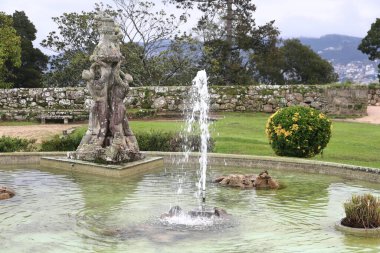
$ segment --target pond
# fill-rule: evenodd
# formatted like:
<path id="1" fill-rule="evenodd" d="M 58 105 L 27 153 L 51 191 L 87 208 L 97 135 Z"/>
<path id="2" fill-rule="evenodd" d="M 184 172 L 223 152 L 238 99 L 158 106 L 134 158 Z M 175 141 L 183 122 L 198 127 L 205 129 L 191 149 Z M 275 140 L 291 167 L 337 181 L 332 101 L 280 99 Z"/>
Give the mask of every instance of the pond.
<path id="1" fill-rule="evenodd" d="M 344 216 L 343 204 L 353 194 L 370 193 L 380 196 L 380 185 L 330 176 L 277 170 L 270 170 L 271 175 L 287 186 L 279 190 L 241 190 L 224 187 L 207 182 L 207 205 L 211 207 L 217 206 L 225 209 L 232 217 L 229 221 L 202 227 L 173 226 L 159 221 L 160 214 L 168 211 L 171 206 L 178 204 L 186 210 L 191 210 L 198 205 L 194 195 L 197 190 L 195 169 L 187 168 L 182 171 L 173 167 L 162 168 L 147 174 L 120 180 L 82 174 L 75 174 L 36 168 L 29 166 L 0 168 L 0 185 L 12 186 L 17 195 L 11 199 L 0 201 L 0 241 L 2 252 L 145 252 L 240 252 L 380 252 L 380 240 L 372 238 L 361 238 L 343 234 L 334 229 L 334 223 Z M 213 167 L 209 169 L 208 178 L 213 178 L 218 175 L 234 173 L 259 173 L 259 169 L 223 167 Z M 182 194 L 177 194 L 179 178 L 183 178 Z"/>

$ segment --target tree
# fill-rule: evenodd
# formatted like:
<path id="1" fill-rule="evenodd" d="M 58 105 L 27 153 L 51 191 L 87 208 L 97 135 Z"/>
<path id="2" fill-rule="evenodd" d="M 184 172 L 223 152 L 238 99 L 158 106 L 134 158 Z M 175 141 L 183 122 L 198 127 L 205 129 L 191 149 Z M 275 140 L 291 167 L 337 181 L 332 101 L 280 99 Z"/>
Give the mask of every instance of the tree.
<path id="1" fill-rule="evenodd" d="M 269 47 L 265 50 L 258 51 L 250 55 L 250 70 L 252 71 L 254 80 L 259 83 L 269 84 L 274 85 L 280 85 L 285 84 L 285 80 L 283 72 L 285 61 L 284 56 L 277 46 L 280 41 L 272 40 L 273 45 Z"/>
<path id="2" fill-rule="evenodd" d="M 323 59 L 309 47 L 304 45 L 297 39 L 290 39 L 284 41 L 284 45 L 279 49 L 283 55 L 284 59 L 284 65 L 283 72 L 285 76 L 286 82 L 290 83 L 301 84 L 324 84 L 333 82 L 337 82 L 338 76 L 334 71 L 333 66 L 327 61 Z"/>
<path id="3" fill-rule="evenodd" d="M 81 13 L 64 13 L 59 17 L 52 17 L 53 21 L 58 25 L 58 32 L 54 31 L 50 32 L 47 38 L 40 42 L 42 46 L 53 51 L 56 55 L 51 57 L 50 61 L 51 71 L 45 75 L 44 80 L 45 85 L 54 86 L 77 86 L 84 82 L 81 79 L 81 72 L 89 67 L 90 65 L 89 57 L 99 40 L 99 35 L 96 29 L 95 17 L 96 13 L 95 11 L 89 12 L 82 11 Z"/>
<path id="4" fill-rule="evenodd" d="M 255 73 L 256 80 L 260 82 L 272 84 L 324 84 L 337 81 L 338 76 L 334 71 L 333 66 L 327 61 L 323 59 L 309 47 L 304 45 L 297 39 L 289 39 L 282 42 L 282 47 L 273 47 L 271 50 L 251 55 L 251 65 Z"/>
<path id="5" fill-rule="evenodd" d="M 376 61 L 374 60 L 380 59 L 380 18 L 377 18 L 375 22 L 372 24 L 370 29 L 367 33 L 366 38 L 365 36 L 358 47 L 359 50 L 368 55 L 368 56 L 371 61 Z M 380 81 L 380 63 L 378 66 L 378 77 Z"/>
<path id="6" fill-rule="evenodd" d="M 37 31 L 34 25 L 30 21 L 23 11 L 15 11 L 13 14 L 13 26 L 17 32 L 17 34 L 21 39 L 21 65 L 18 67 L 12 66 L 12 64 L 8 64 L 8 68 L 12 73 L 7 80 L 13 83 L 15 87 L 41 87 L 42 85 L 41 79 L 43 71 L 46 67 L 48 60 L 47 56 L 42 53 L 39 49 L 33 47 L 32 41 L 36 39 L 35 35 Z"/>
<path id="7" fill-rule="evenodd" d="M 179 25 L 186 20 L 186 14 L 182 14 L 179 18 L 172 14 L 168 15 L 164 10 L 154 11 L 155 3 L 150 1 L 132 0 L 127 1 L 121 0 L 113 0 L 119 9 L 119 19 L 120 27 L 125 36 L 124 41 L 125 45 L 123 50 L 127 59 L 124 66 L 133 74 L 135 85 L 172 85 L 179 82 L 191 84 L 191 81 L 184 72 L 189 71 L 193 62 L 189 60 L 190 55 L 187 55 L 184 48 L 190 49 L 191 52 L 193 42 L 191 37 L 185 34 L 181 35 L 179 29 Z"/>
<path id="8" fill-rule="evenodd" d="M 272 41 L 276 39 L 279 33 L 277 29 L 273 26 L 274 20 L 262 26 L 257 26 L 253 17 L 256 7 L 251 1 L 241 0 L 197 0 L 193 1 L 187 0 L 171 0 L 172 3 L 176 3 L 178 7 L 185 8 L 194 8 L 195 6 L 204 13 L 194 30 L 199 36 L 205 44 L 204 51 L 204 60 L 206 71 L 211 74 L 210 79 L 219 82 L 213 84 L 243 84 L 240 82 L 248 82 L 253 76 L 248 74 L 248 64 L 247 55 L 254 52 L 259 52 L 263 50 L 267 50 L 268 46 L 273 46 Z"/>
<path id="9" fill-rule="evenodd" d="M 12 17 L 7 15 L 3 12 L 0 12 L 0 88 L 10 88 L 14 85 L 11 83 L 6 81 L 6 80 L 10 74 L 9 70 L 7 66 L 17 67 L 21 65 L 21 45 L 20 38 L 17 34 L 16 30 L 13 28 L 12 23 L 13 25 Z"/>
<path id="10" fill-rule="evenodd" d="M 183 73 L 192 68 L 186 54 L 179 45 L 186 47 L 186 43 L 192 40 L 186 36 L 178 36 L 178 25 L 184 17 L 178 19 L 173 15 L 166 14 L 163 10 L 153 11 L 154 3 L 149 1 L 133 0 L 126 2 L 122 0 L 115 0 L 118 10 L 114 9 L 110 6 L 96 5 L 95 12 L 67 13 L 52 19 L 57 23 L 59 31 L 50 32 L 48 37 L 43 41 L 41 45 L 52 50 L 58 54 L 50 62 L 53 70 L 46 75 L 45 83 L 57 86 L 71 86 L 83 83 L 81 77 L 82 70 L 88 68 L 90 63 L 89 56 L 98 42 L 99 36 L 96 27 L 96 19 L 97 11 L 102 10 L 116 19 L 124 35 L 121 50 L 126 59 L 122 66 L 122 70 L 131 74 L 134 78 L 133 85 L 168 85 L 183 82 L 191 83 L 191 79 L 186 81 Z"/>

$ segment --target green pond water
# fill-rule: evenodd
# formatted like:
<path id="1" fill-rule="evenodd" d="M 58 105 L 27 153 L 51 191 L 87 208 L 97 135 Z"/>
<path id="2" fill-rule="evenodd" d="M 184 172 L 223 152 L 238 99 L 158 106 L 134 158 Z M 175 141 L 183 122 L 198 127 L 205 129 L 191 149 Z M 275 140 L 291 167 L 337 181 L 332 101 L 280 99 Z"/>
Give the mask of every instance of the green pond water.
<path id="1" fill-rule="evenodd" d="M 232 216 L 231 220 L 213 225 L 193 227 L 162 224 L 159 219 L 160 214 L 168 211 L 172 205 L 179 204 L 184 210 L 191 210 L 197 206 L 197 201 L 194 195 L 196 191 L 196 176 L 195 169 L 187 168 L 179 175 L 177 168 L 163 168 L 147 174 L 120 180 L 101 177 L 47 170 L 24 166 L 20 168 L 0 168 L 0 184 L 12 187 L 18 193 L 14 198 L 0 202 L 0 252 L 31 252 L 35 253 L 50 252 L 184 252 L 324 252 L 380 252 L 380 239 L 372 238 L 363 238 L 346 235 L 334 229 L 334 223 L 344 216 L 343 203 L 353 194 L 372 193 L 380 197 L 380 185 L 322 175 L 270 170 L 272 176 L 288 186 L 284 189 L 264 191 L 231 189 L 208 182 L 207 205 L 211 207 L 217 206 L 226 209 Z M 211 167 L 208 173 L 209 178 L 231 173 L 257 173 L 261 170 L 225 167 L 221 168 Z M 183 179 L 183 194 L 176 195 L 180 175 Z"/>

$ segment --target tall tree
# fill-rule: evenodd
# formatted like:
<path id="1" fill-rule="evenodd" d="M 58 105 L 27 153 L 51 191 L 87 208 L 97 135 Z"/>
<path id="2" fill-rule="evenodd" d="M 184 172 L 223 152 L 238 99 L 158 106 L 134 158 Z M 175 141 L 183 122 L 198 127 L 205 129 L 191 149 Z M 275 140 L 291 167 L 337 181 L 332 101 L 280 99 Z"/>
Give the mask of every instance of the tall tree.
<path id="1" fill-rule="evenodd" d="M 367 54 L 370 60 L 374 61 L 375 60 L 380 59 L 380 18 L 377 18 L 375 22 L 372 24 L 370 29 L 367 33 L 366 37 L 364 37 L 361 43 L 358 48 L 361 51 L 365 54 Z M 380 81 L 380 63 L 378 66 L 378 77 Z"/>
<path id="2" fill-rule="evenodd" d="M 195 31 L 202 39 L 205 44 L 204 53 L 205 63 L 217 60 L 218 68 L 214 68 L 210 65 L 205 67 L 211 74 L 215 69 L 220 72 L 215 74 L 215 80 L 218 80 L 219 84 L 236 84 L 240 82 L 239 77 L 246 76 L 248 63 L 246 57 L 249 53 L 262 51 L 273 45 L 272 41 L 276 39 L 279 33 L 277 29 L 273 26 L 274 22 L 273 20 L 262 26 L 257 26 L 253 15 L 256 10 L 256 6 L 251 1 L 241 0 L 172 0 L 169 2 L 176 3 L 179 8 L 192 8 L 196 7 L 204 13 L 200 19 L 197 27 Z M 207 59 L 209 51 L 212 51 L 214 59 Z M 218 52 L 222 54 L 215 55 Z"/>
<path id="3" fill-rule="evenodd" d="M 284 45 L 279 49 L 283 55 L 284 59 L 284 67 L 283 71 L 287 82 L 297 84 L 325 84 L 337 81 L 338 77 L 334 70 L 333 66 L 327 61 L 323 59 L 315 52 L 308 46 L 303 45 L 298 39 L 290 39 L 284 41 Z"/>
<path id="4" fill-rule="evenodd" d="M 51 57 L 50 62 L 51 68 L 44 78 L 45 86 L 77 86 L 84 82 L 81 79 L 81 73 L 84 69 L 88 68 L 90 64 L 89 57 L 99 40 L 99 35 L 96 29 L 96 23 L 95 21 L 96 11 L 86 12 L 82 11 L 81 13 L 64 13 L 61 16 L 52 18 L 58 27 L 58 32 L 54 31 L 50 32 L 47 38 L 40 42 L 42 46 L 54 52 L 55 56 Z"/>
<path id="5" fill-rule="evenodd" d="M 191 37 L 180 34 L 179 25 L 186 21 L 186 14 L 183 14 L 178 17 L 172 14 L 168 14 L 164 9 L 156 10 L 154 1 L 132 0 L 113 0 L 120 11 L 118 16 L 121 29 L 125 36 L 124 43 L 129 46 L 124 46 L 124 51 L 127 58 L 126 65 L 138 65 L 140 69 L 130 68 L 129 70 L 133 75 L 137 85 L 163 85 L 173 84 L 180 80 L 179 75 L 184 78 L 183 71 L 189 71 L 191 61 L 186 60 L 184 49 L 193 43 Z M 137 53 L 134 49 L 138 49 L 139 57 L 134 58 L 135 63 L 131 63 L 128 59 L 131 55 L 132 57 Z M 186 82 L 190 83 L 191 79 Z M 130 45 L 135 44 L 135 46 Z"/>
<path id="6" fill-rule="evenodd" d="M 12 17 L 3 12 L 0 12 L 0 88 L 10 88 L 14 85 L 7 81 L 6 81 L 10 74 L 8 66 L 17 67 L 21 65 L 21 45 L 20 38 L 17 34 L 16 30 L 12 26 L 13 24 Z"/>
<path id="7" fill-rule="evenodd" d="M 270 84 L 325 84 L 337 81 L 338 76 L 335 72 L 333 66 L 327 61 L 323 59 L 309 47 L 304 45 L 297 39 L 289 39 L 282 42 L 282 47 L 273 47 L 271 50 L 251 55 L 251 66 L 256 74 L 255 77 L 257 81 Z"/>
<path id="8" fill-rule="evenodd" d="M 37 30 L 31 21 L 29 20 L 24 11 L 15 11 L 13 14 L 13 26 L 16 30 L 21 39 L 21 63 L 20 67 L 13 67 L 9 64 L 9 68 L 13 74 L 8 77 L 8 81 L 14 83 L 14 87 L 26 87 L 30 88 L 35 87 L 42 87 L 42 82 L 41 80 L 43 71 L 46 67 L 48 60 L 47 56 L 42 53 L 39 49 L 33 47 L 32 41 L 36 40 L 36 34 Z"/>
<path id="9" fill-rule="evenodd" d="M 58 54 L 51 59 L 52 71 L 46 75 L 45 83 L 57 86 L 74 86 L 82 83 L 81 74 L 82 70 L 89 67 L 89 56 L 100 39 L 96 29 L 96 19 L 97 11 L 103 10 L 116 19 L 124 36 L 121 46 L 122 53 L 126 58 L 122 66 L 123 70 L 131 74 L 134 78 L 133 85 L 162 85 L 175 84 L 184 80 L 186 76 L 182 73 L 191 69 L 189 57 L 180 45 L 187 46 L 186 41 L 192 40 L 186 36 L 178 36 L 178 25 L 184 17 L 178 18 L 173 15 L 169 15 L 162 10 L 154 11 L 154 2 L 142 0 L 132 0 L 128 1 L 113 0 L 119 9 L 116 10 L 110 6 L 96 5 L 95 12 L 67 13 L 52 19 L 58 24 L 58 32 L 52 31 L 41 45 L 54 51 Z M 186 82 L 190 83 L 191 79 Z"/>

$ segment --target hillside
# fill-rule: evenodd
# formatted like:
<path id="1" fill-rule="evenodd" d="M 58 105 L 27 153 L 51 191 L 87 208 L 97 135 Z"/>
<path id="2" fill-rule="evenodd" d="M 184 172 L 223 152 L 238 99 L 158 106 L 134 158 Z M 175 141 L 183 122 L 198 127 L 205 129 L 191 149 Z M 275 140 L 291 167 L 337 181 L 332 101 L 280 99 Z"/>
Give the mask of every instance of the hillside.
<path id="1" fill-rule="evenodd" d="M 362 38 L 343 35 L 338 35 L 333 34 L 329 35 L 326 35 L 319 38 L 313 38 L 301 37 L 300 40 L 304 45 L 310 46 L 313 50 L 319 54 L 325 59 L 338 64 L 346 64 L 353 61 L 364 61 L 368 62 L 368 57 L 357 49 L 362 39 Z"/>
<path id="2" fill-rule="evenodd" d="M 326 35 L 319 38 L 313 38 L 303 37 L 299 38 L 302 44 L 309 46 L 323 58 L 332 63 L 336 71 L 339 75 L 339 80 L 344 81 L 348 80 L 359 83 L 369 83 L 377 81 L 377 63 L 375 62 L 369 61 L 367 56 L 357 49 L 362 39 L 362 38 L 343 35 L 332 34 Z"/>

